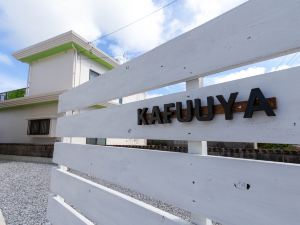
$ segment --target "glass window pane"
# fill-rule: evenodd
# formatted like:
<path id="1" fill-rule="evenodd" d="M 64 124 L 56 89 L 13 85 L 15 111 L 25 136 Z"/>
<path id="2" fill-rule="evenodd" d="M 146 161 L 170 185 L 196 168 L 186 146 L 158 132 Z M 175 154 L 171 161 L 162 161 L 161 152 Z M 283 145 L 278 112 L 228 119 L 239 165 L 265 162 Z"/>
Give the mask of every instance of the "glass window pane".
<path id="1" fill-rule="evenodd" d="M 38 120 L 29 120 L 28 123 L 28 129 L 27 134 L 30 135 L 48 135 L 50 130 L 50 119 L 40 119 Z"/>
<path id="2" fill-rule="evenodd" d="M 92 70 L 89 70 L 89 80 L 90 80 L 99 76 L 100 76 L 100 74 Z"/>

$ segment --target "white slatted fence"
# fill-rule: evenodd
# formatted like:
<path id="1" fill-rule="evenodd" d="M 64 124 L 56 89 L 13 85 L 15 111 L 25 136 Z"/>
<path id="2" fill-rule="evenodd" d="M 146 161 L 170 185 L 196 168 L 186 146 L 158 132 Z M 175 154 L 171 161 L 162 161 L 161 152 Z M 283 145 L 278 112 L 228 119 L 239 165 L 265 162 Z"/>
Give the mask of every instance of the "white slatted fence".
<path id="1" fill-rule="evenodd" d="M 64 137 L 137 138 L 170 140 L 205 141 L 225 141 L 283 143 L 300 144 L 299 90 L 300 86 L 300 67 L 197 89 L 193 89 L 180 93 L 103 109 L 81 112 L 77 115 L 72 115 L 71 110 L 78 110 L 95 104 L 183 81 L 188 81 L 220 71 L 294 52 L 300 49 L 300 1 L 296 0 L 261 1 L 252 0 L 237 8 L 163 45 L 136 59 L 61 95 L 59 105 L 60 112 L 66 112 L 66 116 L 59 119 L 57 126 L 57 136 Z M 62 168 L 53 169 L 51 187 L 52 194 L 49 198 L 48 217 L 52 224 L 88 224 L 123 225 L 192 224 L 173 215 L 94 182 L 80 174 L 105 180 L 189 211 L 196 217 L 208 218 L 226 225 L 298 225 L 300 221 L 300 169 L 299 165 L 188 154 L 143 150 L 115 147 L 56 143 L 53 161 Z M 228 99 L 230 93 L 239 92 L 236 102 L 247 101 L 252 88 L 260 88 L 267 99 L 275 96 L 277 105 L 274 109 L 276 116 L 267 116 L 265 112 L 254 112 L 253 118 L 243 118 L 244 112 L 234 112 L 232 120 L 225 120 L 224 114 L 216 114 L 212 121 L 199 121 L 195 119 L 187 123 L 181 123 L 174 119 L 169 124 L 137 125 L 137 108 L 158 106 L 162 108 L 165 103 L 182 102 L 185 108 L 185 100 L 200 98 L 206 103 L 206 97 L 221 95 Z"/>
<path id="2" fill-rule="evenodd" d="M 137 138 L 159 139 L 172 140 L 186 140 L 229 141 L 275 143 L 285 143 L 300 144 L 300 118 L 296 112 L 300 112 L 299 97 L 298 93 L 300 86 L 300 66 L 289 70 L 285 70 L 220 84 L 201 88 L 184 92 L 118 106 L 85 113 L 73 116 L 63 117 L 58 119 L 57 131 L 58 136 L 92 137 Z M 278 105 L 276 112 L 276 117 L 269 117 L 265 116 L 265 112 L 255 112 L 253 118 L 243 119 L 244 113 L 235 113 L 232 120 L 225 120 L 224 114 L 216 115 L 212 121 L 196 121 L 195 117 L 191 123 L 180 123 L 175 120 L 170 124 L 158 124 L 154 126 L 143 126 L 137 125 L 137 108 L 149 107 L 150 112 L 152 107 L 156 105 L 163 108 L 163 104 L 180 101 L 184 104 L 186 100 L 191 99 L 200 98 L 206 103 L 206 97 L 223 94 L 226 100 L 232 92 L 238 92 L 237 101 L 241 101 L 248 100 L 250 92 L 252 88 L 261 88 L 266 98 L 276 97 Z M 105 130 L 100 128 L 105 126 Z M 219 102 L 215 99 L 216 104 Z"/>
<path id="3" fill-rule="evenodd" d="M 85 145 L 57 144 L 54 162 L 82 172 L 94 177 L 98 177 L 145 194 L 151 197 L 162 200 L 197 214 L 201 213 L 208 217 L 227 224 L 261 225 L 266 224 L 284 224 L 285 220 L 292 224 L 297 224 L 299 218 L 300 203 L 296 201 L 300 199 L 300 166 L 277 163 L 238 159 L 233 159 L 208 156 L 199 156 L 195 154 L 188 154 L 141 150 L 113 147 L 105 147 Z M 63 184 L 56 175 L 52 178 L 66 189 L 66 192 L 74 191 L 74 195 L 78 194 L 78 185 L 68 187 L 68 179 Z M 234 187 L 241 184 L 250 184 L 250 190 Z M 83 195 L 88 200 L 90 195 Z M 63 192 L 64 196 L 71 195 Z M 79 197 L 78 201 L 85 201 Z"/>

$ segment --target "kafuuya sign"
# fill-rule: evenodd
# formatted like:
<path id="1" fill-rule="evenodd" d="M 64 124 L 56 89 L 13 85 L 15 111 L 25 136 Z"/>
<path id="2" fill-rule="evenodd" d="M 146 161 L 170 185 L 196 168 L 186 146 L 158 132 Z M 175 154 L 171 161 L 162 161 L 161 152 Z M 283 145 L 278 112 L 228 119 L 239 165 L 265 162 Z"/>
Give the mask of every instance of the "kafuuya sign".
<path id="1" fill-rule="evenodd" d="M 255 88 L 251 89 L 248 100 L 241 102 L 236 102 L 238 92 L 231 93 L 227 101 L 223 95 L 217 95 L 216 98 L 220 104 L 215 105 L 215 99 L 212 95 L 207 97 L 207 106 L 202 107 L 201 99 L 197 98 L 193 100 L 186 100 L 186 108 L 183 108 L 182 102 L 169 103 L 163 104 L 163 110 L 162 112 L 159 106 L 153 106 L 151 112 L 149 112 L 147 107 L 143 108 L 139 108 L 137 111 L 137 124 L 141 125 L 162 124 L 171 123 L 174 117 L 180 122 L 191 122 L 195 118 L 199 121 L 210 121 L 214 119 L 215 114 L 225 114 L 225 120 L 233 120 L 233 113 L 238 112 L 244 112 L 244 118 L 252 118 L 254 112 L 259 111 L 264 111 L 267 116 L 277 116 L 273 110 L 277 108 L 276 97 L 266 98 L 260 88 Z"/>

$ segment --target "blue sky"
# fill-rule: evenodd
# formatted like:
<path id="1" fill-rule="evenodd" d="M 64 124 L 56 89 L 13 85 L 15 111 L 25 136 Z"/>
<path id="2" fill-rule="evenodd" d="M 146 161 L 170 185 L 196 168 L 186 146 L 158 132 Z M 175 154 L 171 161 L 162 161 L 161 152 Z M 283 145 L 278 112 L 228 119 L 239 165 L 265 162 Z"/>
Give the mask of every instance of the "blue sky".
<path id="1" fill-rule="evenodd" d="M 215 74 L 209 76 L 204 79 L 204 85 L 206 86 L 229 81 L 237 79 L 264 74 L 270 72 L 291 68 L 300 65 L 300 53 L 294 53 L 281 57 L 253 64 L 237 68 L 223 72 Z M 174 85 L 147 92 L 149 97 L 155 97 L 172 93 L 180 92 L 185 90 L 185 83 L 182 83 Z"/>
<path id="2" fill-rule="evenodd" d="M 16 60 L 11 56 L 13 52 L 38 42 L 70 30 L 73 30 L 88 40 L 94 40 L 99 36 L 107 34 L 158 9 L 170 1 L 148 0 L 134 0 L 126 1 L 112 0 L 108 1 L 102 0 L 26 0 L 22 1 L 14 0 L 0 0 L 0 92 L 20 88 L 26 86 L 28 66 Z M 99 48 L 113 57 L 123 61 L 130 60 L 171 39 L 245 2 L 245 0 L 177 0 L 175 3 L 129 27 L 93 43 Z M 227 81 L 233 79 L 269 72 L 278 69 L 282 69 L 300 64 L 300 56 L 296 54 L 218 74 L 205 79 L 205 85 Z M 184 90 L 184 83 L 149 92 L 150 97 Z"/>

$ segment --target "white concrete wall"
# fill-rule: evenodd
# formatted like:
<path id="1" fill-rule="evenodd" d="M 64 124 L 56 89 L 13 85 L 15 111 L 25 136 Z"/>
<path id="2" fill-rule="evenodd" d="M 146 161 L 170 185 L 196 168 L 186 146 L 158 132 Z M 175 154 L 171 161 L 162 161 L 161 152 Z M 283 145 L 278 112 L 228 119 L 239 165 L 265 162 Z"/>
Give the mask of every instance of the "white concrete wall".
<path id="1" fill-rule="evenodd" d="M 52 92 L 64 90 L 72 88 L 73 84 L 73 75 L 74 49 L 67 50 L 68 51 L 51 56 L 38 60 L 34 62 L 30 65 L 29 82 L 29 87 L 28 94 L 29 96 L 34 95 L 38 95 L 47 93 Z"/>
<path id="2" fill-rule="evenodd" d="M 79 53 L 80 54 L 77 54 L 76 62 L 76 66 L 74 70 L 76 71 L 74 86 L 74 87 L 86 82 L 89 81 L 89 73 L 90 69 L 100 74 L 100 75 L 105 73 L 108 69 L 100 64 L 94 61 Z"/>
<path id="3" fill-rule="evenodd" d="M 100 74 L 104 74 L 108 69 L 100 64 L 94 61 L 79 53 L 78 53 L 76 57 L 75 50 L 71 49 L 70 50 L 41 59 L 34 62 L 30 64 L 29 83 L 29 88 L 28 95 L 36 95 L 63 90 L 66 90 L 79 85 L 88 81 L 89 79 L 89 70 L 91 69 Z"/>
<path id="4" fill-rule="evenodd" d="M 29 80 L 28 86 L 29 84 L 28 96 L 45 94 L 57 91 L 67 90 L 86 82 L 89 81 L 89 71 L 92 70 L 102 75 L 109 69 L 81 54 L 75 54 L 75 50 L 71 49 L 69 50 L 34 62 L 30 65 Z M 27 135 L 27 118 L 44 118 L 48 116 L 52 116 L 51 123 L 50 136 L 55 137 L 55 133 L 57 112 L 57 103 L 53 104 L 46 104 L 16 108 L 13 108 L 5 110 L 0 110 L 0 143 L 53 143 L 56 138 L 42 137 L 32 137 Z M 146 139 L 107 139 L 107 144 L 114 145 L 146 145 Z M 124 103 L 146 99 L 144 93 L 143 93 L 122 98 Z M 82 144 L 86 143 L 86 138 L 79 138 L 72 138 L 72 143 Z"/>
<path id="5" fill-rule="evenodd" d="M 57 117 L 57 103 L 45 103 L 45 104 L 26 106 L 14 108 L 0 110 L 0 143 L 53 143 L 55 140 L 55 138 L 43 137 L 35 137 L 27 135 L 28 119 L 37 118 L 35 119 L 42 118 L 52 117 L 51 124 L 51 129 L 50 131 L 53 136 L 54 134 L 56 125 L 56 121 L 55 117 Z"/>

